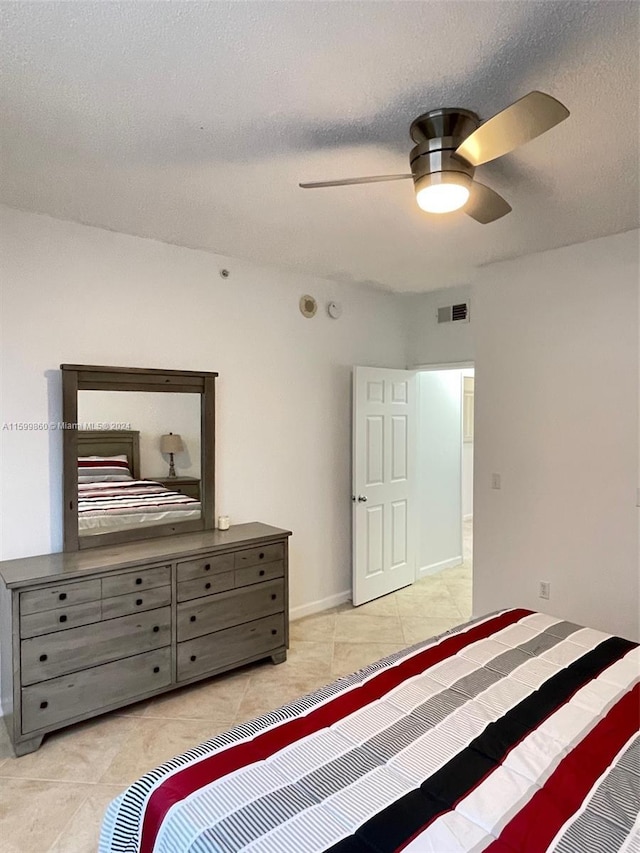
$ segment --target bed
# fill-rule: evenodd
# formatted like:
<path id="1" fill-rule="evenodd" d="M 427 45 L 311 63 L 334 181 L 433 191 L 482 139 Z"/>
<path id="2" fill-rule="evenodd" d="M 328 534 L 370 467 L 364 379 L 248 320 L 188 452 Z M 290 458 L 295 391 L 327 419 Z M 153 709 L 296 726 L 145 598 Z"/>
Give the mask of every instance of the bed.
<path id="1" fill-rule="evenodd" d="M 495 853 L 599 853 L 640 851 L 640 650 L 635 643 L 529 610 L 510 609 L 475 620 L 378 662 L 293 703 L 219 735 L 145 775 L 111 803 L 104 818 L 99 853 L 363 853 L 448 853 L 486 850 Z"/>
<path id="2" fill-rule="evenodd" d="M 134 430 L 79 430 L 77 434 L 78 448 L 78 531 L 81 536 L 91 536 L 119 530 L 148 527 L 170 522 L 197 519 L 201 518 L 201 503 L 193 498 L 175 491 L 156 481 L 141 478 L 140 467 L 139 432 Z"/>

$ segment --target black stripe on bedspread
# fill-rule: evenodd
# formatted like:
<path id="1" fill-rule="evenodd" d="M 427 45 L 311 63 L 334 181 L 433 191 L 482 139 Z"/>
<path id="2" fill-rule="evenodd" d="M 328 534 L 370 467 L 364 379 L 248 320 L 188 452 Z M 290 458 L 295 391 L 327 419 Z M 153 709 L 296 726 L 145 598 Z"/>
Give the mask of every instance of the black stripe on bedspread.
<path id="1" fill-rule="evenodd" d="M 415 789 L 388 806 L 357 829 L 355 834 L 342 840 L 328 849 L 327 853 L 391 853 L 402 848 L 436 818 L 450 810 L 496 768 L 510 750 L 566 702 L 579 689 L 637 645 L 621 638 L 611 637 L 552 677 L 533 693 L 511 709 L 499 720 L 488 725 L 485 730 L 464 749 Z"/>

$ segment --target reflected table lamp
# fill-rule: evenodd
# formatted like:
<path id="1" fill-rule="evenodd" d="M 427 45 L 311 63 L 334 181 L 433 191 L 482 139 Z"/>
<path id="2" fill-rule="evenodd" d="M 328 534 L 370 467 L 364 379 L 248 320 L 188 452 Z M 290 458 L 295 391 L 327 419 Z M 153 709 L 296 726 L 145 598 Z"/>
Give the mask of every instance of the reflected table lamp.
<path id="1" fill-rule="evenodd" d="M 174 454 L 184 451 L 184 445 L 181 436 L 178 434 L 169 433 L 161 436 L 160 447 L 162 454 L 169 454 L 170 459 L 169 472 L 168 477 L 175 477 L 176 475 L 174 464 Z"/>

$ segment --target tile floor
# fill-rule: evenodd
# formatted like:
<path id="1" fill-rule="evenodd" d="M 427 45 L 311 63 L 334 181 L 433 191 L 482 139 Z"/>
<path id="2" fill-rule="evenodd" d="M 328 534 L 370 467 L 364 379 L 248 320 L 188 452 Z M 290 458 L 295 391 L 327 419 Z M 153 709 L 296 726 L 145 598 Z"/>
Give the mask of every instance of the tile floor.
<path id="1" fill-rule="evenodd" d="M 471 616 L 471 523 L 466 524 L 464 563 L 355 609 L 349 604 L 291 623 L 291 645 L 287 661 L 275 668 L 268 660 L 175 692 L 47 736 L 37 753 L 14 759 L 4 728 L 0 723 L 0 853 L 96 853 L 99 828 L 106 804 L 127 785 L 154 766 L 201 741 L 240 722 L 267 711 L 388 654 L 463 622 Z"/>

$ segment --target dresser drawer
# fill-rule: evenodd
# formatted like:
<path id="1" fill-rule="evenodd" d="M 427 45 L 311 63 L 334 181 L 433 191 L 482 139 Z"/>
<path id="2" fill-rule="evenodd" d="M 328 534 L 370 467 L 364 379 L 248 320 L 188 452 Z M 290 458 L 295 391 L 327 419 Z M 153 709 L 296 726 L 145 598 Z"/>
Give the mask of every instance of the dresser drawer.
<path id="1" fill-rule="evenodd" d="M 69 583 L 52 585 L 20 593 L 20 608 L 21 616 L 82 603 L 99 600 L 101 596 L 101 579 L 88 579 Z"/>
<path id="2" fill-rule="evenodd" d="M 162 566 L 155 568 L 144 568 L 136 572 L 130 572 L 122 574 L 104 576 L 102 580 L 102 597 L 107 598 L 156 587 L 170 584 L 171 574 L 170 566 Z"/>
<path id="3" fill-rule="evenodd" d="M 206 555 L 197 559 L 177 563 L 177 578 L 179 582 L 203 578 L 213 574 L 233 570 L 234 566 L 234 555 L 233 553 L 218 555 Z"/>
<path id="4" fill-rule="evenodd" d="M 120 703 L 171 683 L 171 649 L 167 647 L 87 669 L 80 672 L 56 678 L 22 689 L 22 732 L 26 733 L 94 711 L 99 711 L 115 702 Z"/>
<path id="5" fill-rule="evenodd" d="M 285 641 L 284 624 L 284 614 L 282 613 L 253 621 L 182 643 L 178 644 L 177 675 L 178 681 L 187 680 L 207 672 L 251 658 L 263 653 L 267 654 L 274 649 L 284 646 Z"/>
<path id="6" fill-rule="evenodd" d="M 101 619 L 101 601 L 93 601 L 59 608 L 28 615 L 20 615 L 20 634 L 22 639 L 76 627 L 96 622 Z"/>
<path id="7" fill-rule="evenodd" d="M 164 607 L 159 609 L 132 615 L 21 641 L 22 684 L 26 685 L 113 660 L 169 645 L 171 638 L 171 607 Z"/>
<path id="8" fill-rule="evenodd" d="M 102 602 L 102 619 L 110 619 L 160 607 L 171 604 L 171 586 L 162 586 L 147 589 L 142 592 L 136 592 L 105 599 Z"/>
<path id="9" fill-rule="evenodd" d="M 283 560 L 284 556 L 284 544 L 277 543 L 259 548 L 248 549 L 236 552 L 235 557 L 235 568 L 241 568 L 245 566 L 249 566 Z"/>
<path id="10" fill-rule="evenodd" d="M 235 570 L 235 587 L 241 587 L 284 576 L 284 562 L 273 562 L 262 565 L 250 566 Z"/>
<path id="11" fill-rule="evenodd" d="M 178 582 L 177 587 L 177 600 L 180 602 L 231 589 L 235 586 L 234 571 L 229 571 L 205 576 L 204 578 L 187 581 Z"/>
<path id="12" fill-rule="evenodd" d="M 281 579 L 226 592 L 191 602 L 186 602 L 178 605 L 177 628 L 178 641 L 186 640 L 276 613 L 284 611 L 284 583 Z"/>

